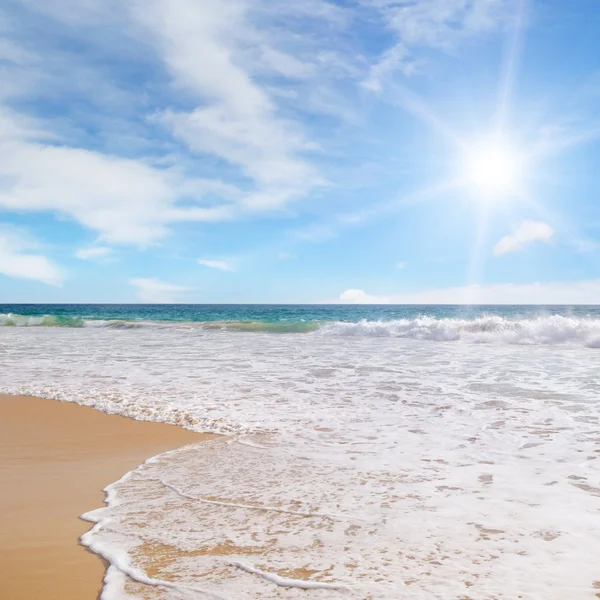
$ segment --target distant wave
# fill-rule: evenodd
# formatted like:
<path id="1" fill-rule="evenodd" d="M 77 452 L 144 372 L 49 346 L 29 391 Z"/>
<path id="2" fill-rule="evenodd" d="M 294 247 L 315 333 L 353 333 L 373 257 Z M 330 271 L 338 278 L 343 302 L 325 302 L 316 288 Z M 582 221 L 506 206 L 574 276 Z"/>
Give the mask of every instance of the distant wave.
<path id="1" fill-rule="evenodd" d="M 0 314 L 0 327 L 63 327 L 70 328 L 93 327 L 105 327 L 123 329 L 127 329 L 142 326 L 142 322 L 129 321 L 123 320 L 96 320 L 79 317 L 56 315 L 23 315 L 11 313 L 5 314 Z"/>
<path id="2" fill-rule="evenodd" d="M 509 319 L 498 316 L 486 316 L 473 319 L 441 318 L 422 316 L 417 318 L 388 320 L 362 320 L 355 322 L 338 321 L 324 322 L 305 320 L 280 322 L 256 321 L 139 321 L 91 319 L 53 315 L 34 316 L 14 314 L 0 314 L 0 326 L 29 327 L 87 327 L 125 329 L 144 327 L 215 330 L 278 334 L 293 333 L 310 333 L 323 336 L 353 337 L 388 337 L 449 342 L 517 344 L 522 345 L 544 345 L 567 344 L 581 345 L 593 348 L 600 348 L 600 319 L 547 315 L 524 319 Z"/>
<path id="3" fill-rule="evenodd" d="M 276 333 L 309 333 L 317 330 L 323 325 L 317 321 L 298 321 L 278 322 L 256 321 L 215 321 L 212 322 L 195 323 L 206 329 L 220 329 L 238 331 Z"/>

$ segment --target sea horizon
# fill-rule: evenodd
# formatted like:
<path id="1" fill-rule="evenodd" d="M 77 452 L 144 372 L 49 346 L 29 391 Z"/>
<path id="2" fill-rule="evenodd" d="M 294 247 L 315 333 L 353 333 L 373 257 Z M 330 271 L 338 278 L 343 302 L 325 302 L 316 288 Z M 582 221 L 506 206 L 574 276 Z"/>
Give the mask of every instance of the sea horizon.
<path id="1" fill-rule="evenodd" d="M 352 306 L 357 307 L 382 306 L 431 307 L 441 306 L 464 307 L 491 307 L 502 306 L 525 307 L 600 307 L 600 303 L 511 303 L 507 302 L 497 303 L 406 303 L 381 302 L 348 304 L 341 302 L 300 302 L 296 303 L 286 302 L 157 302 L 52 302 L 48 303 L 40 302 L 0 302 L 0 308 L 14 306 L 110 306 L 114 305 L 123 306 L 332 306 L 347 307 Z"/>

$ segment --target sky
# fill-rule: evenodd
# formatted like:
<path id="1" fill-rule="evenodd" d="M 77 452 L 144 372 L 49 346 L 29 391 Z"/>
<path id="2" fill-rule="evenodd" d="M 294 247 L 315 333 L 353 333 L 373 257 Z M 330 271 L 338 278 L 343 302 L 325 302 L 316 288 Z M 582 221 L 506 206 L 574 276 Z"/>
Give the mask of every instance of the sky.
<path id="1" fill-rule="evenodd" d="M 52 0 L 5 0 L 0 9 L 0 302 L 379 303 L 600 303 L 600 15 L 597 0 L 422 0 Z"/>

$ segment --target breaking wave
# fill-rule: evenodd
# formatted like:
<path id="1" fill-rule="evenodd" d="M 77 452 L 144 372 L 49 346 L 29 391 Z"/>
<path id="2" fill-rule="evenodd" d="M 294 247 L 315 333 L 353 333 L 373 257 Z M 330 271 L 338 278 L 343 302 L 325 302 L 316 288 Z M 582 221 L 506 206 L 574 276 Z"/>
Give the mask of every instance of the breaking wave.
<path id="1" fill-rule="evenodd" d="M 553 315 L 527 319 L 513 320 L 497 316 L 482 317 L 470 320 L 451 318 L 438 319 L 425 316 L 417 318 L 382 321 L 335 322 L 324 325 L 318 332 L 323 335 L 385 337 L 407 338 L 437 341 L 459 341 L 475 343 L 495 343 L 533 345 L 576 344 L 600 348 L 600 319 L 586 319 Z"/>
<path id="2" fill-rule="evenodd" d="M 449 342 L 514 344 L 521 345 L 545 345 L 568 344 L 581 345 L 593 348 L 600 348 L 600 319 L 551 315 L 514 319 L 491 315 L 471 319 L 449 318 L 438 318 L 431 316 L 385 320 L 334 321 L 292 320 L 275 322 L 255 320 L 209 321 L 172 321 L 87 319 L 82 317 L 51 315 L 32 316 L 8 313 L 0 315 L 0 326 L 29 327 L 60 327 L 75 328 L 88 327 L 122 329 L 131 329 L 143 327 L 213 330 L 258 333 L 287 334 L 309 334 L 325 336 L 353 337 L 387 337 Z"/>
<path id="3" fill-rule="evenodd" d="M 85 323 L 84 319 L 77 317 L 73 317 L 53 315 L 48 315 L 34 316 L 9 313 L 7 314 L 0 314 L 0 326 L 31 327 L 83 327 Z"/>

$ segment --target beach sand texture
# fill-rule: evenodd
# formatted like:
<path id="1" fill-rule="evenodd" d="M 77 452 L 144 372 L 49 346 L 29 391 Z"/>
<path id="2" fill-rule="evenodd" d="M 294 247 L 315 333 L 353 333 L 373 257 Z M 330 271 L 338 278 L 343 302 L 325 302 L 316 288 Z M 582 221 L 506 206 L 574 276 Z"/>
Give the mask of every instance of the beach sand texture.
<path id="1" fill-rule="evenodd" d="M 88 407 L 29 397 L 0 395 L 0 478 L 2 482 L 0 497 L 0 577 L 3 598 L 14 600 L 83 600 L 96 598 L 100 590 L 105 566 L 101 559 L 78 544 L 78 537 L 93 525 L 78 518 L 80 514 L 103 505 L 104 495 L 102 489 L 148 458 L 171 449 L 202 440 L 203 436 L 174 426 L 157 423 L 136 421 L 115 415 L 107 415 Z"/>

